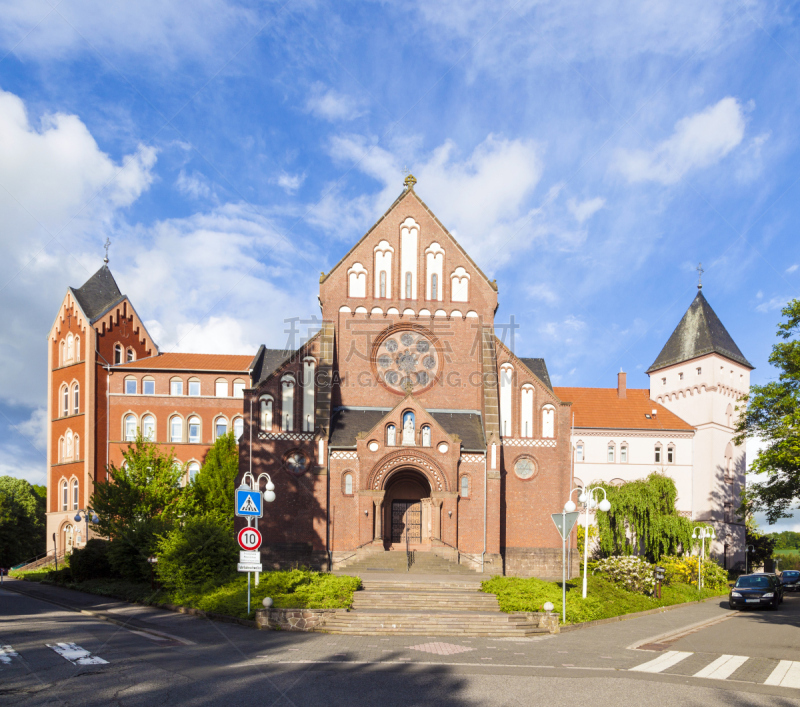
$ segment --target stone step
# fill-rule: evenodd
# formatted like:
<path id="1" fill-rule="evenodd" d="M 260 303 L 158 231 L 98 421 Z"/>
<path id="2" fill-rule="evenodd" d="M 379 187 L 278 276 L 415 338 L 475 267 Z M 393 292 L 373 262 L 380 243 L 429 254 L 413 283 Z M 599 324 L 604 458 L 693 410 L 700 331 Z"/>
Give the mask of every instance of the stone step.
<path id="1" fill-rule="evenodd" d="M 362 579 L 362 586 L 365 591 L 392 591 L 403 592 L 412 591 L 430 593 L 450 593 L 454 591 L 481 593 L 481 582 L 471 582 L 455 580 L 451 581 L 420 582 L 410 581 L 376 580 Z"/>

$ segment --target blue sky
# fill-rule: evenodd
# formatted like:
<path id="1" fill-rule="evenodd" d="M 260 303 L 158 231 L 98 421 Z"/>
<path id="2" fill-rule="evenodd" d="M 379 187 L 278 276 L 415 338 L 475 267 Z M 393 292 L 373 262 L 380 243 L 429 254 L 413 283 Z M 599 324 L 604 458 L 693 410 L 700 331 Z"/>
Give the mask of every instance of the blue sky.
<path id="1" fill-rule="evenodd" d="M 44 481 L 45 337 L 67 285 L 78 286 L 101 265 L 105 237 L 111 237 L 110 266 L 163 350 L 246 352 L 286 343 L 284 317 L 315 315 L 319 271 L 327 271 L 400 193 L 405 166 L 419 179 L 416 190 L 500 287 L 499 322 L 516 317 L 518 354 L 545 357 L 555 384 L 612 386 L 621 367 L 636 387 L 696 293 L 696 264 L 703 261 L 705 294 L 764 383 L 775 375 L 767 361 L 781 307 L 799 292 L 800 243 L 797 237 L 800 44 L 796 5 L 755 2 L 488 2 L 232 3 L 221 0 L 121 3 L 30 0 L 0 3 L 0 233 L 4 256 L 0 265 L 2 364 L 0 368 L 0 471 Z"/>

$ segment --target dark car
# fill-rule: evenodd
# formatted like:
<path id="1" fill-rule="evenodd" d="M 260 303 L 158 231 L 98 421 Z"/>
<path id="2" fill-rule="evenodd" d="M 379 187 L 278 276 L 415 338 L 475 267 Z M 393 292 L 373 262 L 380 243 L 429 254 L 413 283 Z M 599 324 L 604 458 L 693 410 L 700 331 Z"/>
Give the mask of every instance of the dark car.
<path id="1" fill-rule="evenodd" d="M 780 602 L 780 594 L 779 583 L 769 575 L 765 574 L 741 575 L 731 590 L 729 596 L 729 605 L 731 609 L 763 607 L 767 607 L 773 610 L 777 609 Z"/>
<path id="2" fill-rule="evenodd" d="M 796 570 L 785 570 L 781 573 L 780 578 L 781 584 L 785 592 L 793 591 L 792 592 L 800 591 L 800 571 Z"/>
<path id="3" fill-rule="evenodd" d="M 752 576 L 767 576 L 774 584 L 777 595 L 780 603 L 782 603 L 784 599 L 784 588 L 782 584 L 778 575 L 774 572 L 761 572 L 759 573 L 752 573 L 751 577 Z"/>

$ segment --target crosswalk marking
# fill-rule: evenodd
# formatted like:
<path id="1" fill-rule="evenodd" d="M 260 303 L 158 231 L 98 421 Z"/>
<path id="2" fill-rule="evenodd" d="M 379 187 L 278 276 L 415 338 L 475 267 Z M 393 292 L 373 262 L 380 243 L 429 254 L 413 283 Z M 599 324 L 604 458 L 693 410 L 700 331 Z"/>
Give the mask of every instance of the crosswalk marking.
<path id="1" fill-rule="evenodd" d="M 0 648 L 0 663 L 5 664 L 10 664 L 12 656 L 17 658 L 18 654 L 11 645 L 2 645 Z"/>
<path id="2" fill-rule="evenodd" d="M 675 665 L 692 654 L 691 652 L 668 651 L 657 658 L 630 669 L 634 671 L 652 673 L 659 673 Z"/>
<path id="3" fill-rule="evenodd" d="M 88 651 L 73 643 L 59 643 L 57 644 L 45 644 L 50 648 L 67 660 L 74 664 L 79 665 L 107 664 L 108 661 L 93 655 Z"/>
<path id="4" fill-rule="evenodd" d="M 696 677 L 722 680 L 726 679 L 749 659 L 745 656 L 722 655 L 704 668 L 693 675 Z"/>
<path id="5" fill-rule="evenodd" d="M 793 661 L 781 660 L 764 684 L 786 687 L 800 688 L 800 662 Z"/>

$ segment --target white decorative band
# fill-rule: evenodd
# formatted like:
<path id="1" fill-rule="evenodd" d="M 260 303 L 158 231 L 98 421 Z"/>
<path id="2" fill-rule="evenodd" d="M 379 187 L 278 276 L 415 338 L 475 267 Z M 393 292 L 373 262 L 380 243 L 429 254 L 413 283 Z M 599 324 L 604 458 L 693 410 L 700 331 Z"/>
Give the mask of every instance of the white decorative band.
<path id="1" fill-rule="evenodd" d="M 314 437 L 314 433 L 302 432 L 286 432 L 272 433 L 258 432 L 258 439 L 267 441 L 278 440 L 305 441 L 313 441 Z"/>
<path id="2" fill-rule="evenodd" d="M 331 453 L 331 459 L 338 459 L 355 460 L 359 458 L 357 452 L 351 451 L 336 451 Z"/>
<path id="3" fill-rule="evenodd" d="M 460 459 L 462 463 L 482 463 L 486 457 L 483 454 L 462 454 Z"/>
<path id="4" fill-rule="evenodd" d="M 554 439 L 508 438 L 503 438 L 501 443 L 505 446 L 515 446 L 524 447 L 528 446 L 533 447 L 548 447 L 555 448 L 558 442 Z"/>
<path id="5" fill-rule="evenodd" d="M 621 437 L 625 438 L 636 437 L 661 438 L 662 439 L 684 438 L 688 439 L 694 437 L 694 431 L 679 431 L 659 429 L 640 431 L 633 431 L 622 428 L 616 429 L 591 430 L 584 428 L 575 428 L 573 432 L 573 438 L 577 440 L 584 437 Z"/>

